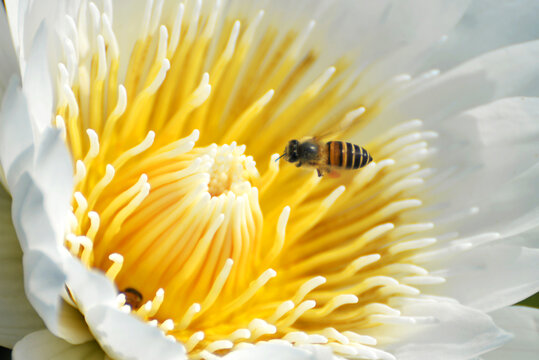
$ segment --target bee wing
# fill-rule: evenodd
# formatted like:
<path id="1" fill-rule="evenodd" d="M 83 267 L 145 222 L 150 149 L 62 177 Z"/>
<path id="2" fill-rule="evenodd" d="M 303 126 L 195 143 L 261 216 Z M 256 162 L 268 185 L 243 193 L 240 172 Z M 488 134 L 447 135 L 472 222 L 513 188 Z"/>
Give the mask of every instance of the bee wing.
<path id="1" fill-rule="evenodd" d="M 340 139 L 344 138 L 345 130 L 347 129 L 332 129 L 334 130 L 324 132 L 320 134 L 316 134 L 316 135 L 312 137 L 313 140 L 321 144 L 325 144 L 329 141 Z"/>
<path id="2" fill-rule="evenodd" d="M 357 118 L 361 116 L 365 111 L 365 107 L 359 107 L 345 114 L 342 119 L 338 122 L 332 122 L 329 124 L 316 135 L 315 138 L 322 139 L 330 139 L 328 138 L 339 139 L 344 138 L 343 134 L 348 133 L 350 136 L 350 130 L 353 134 L 355 128 L 357 129 L 356 125 L 358 124 Z"/>
<path id="3" fill-rule="evenodd" d="M 331 138 L 335 138 L 334 135 L 338 133 L 334 131 L 328 131 L 321 134 L 318 134 L 312 137 L 312 139 L 320 143 L 323 143 Z"/>

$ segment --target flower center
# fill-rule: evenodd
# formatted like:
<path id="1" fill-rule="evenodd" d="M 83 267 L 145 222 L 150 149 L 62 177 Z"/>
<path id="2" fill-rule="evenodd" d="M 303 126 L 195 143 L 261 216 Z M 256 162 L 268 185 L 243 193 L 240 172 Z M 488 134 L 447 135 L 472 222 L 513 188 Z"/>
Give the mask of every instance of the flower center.
<path id="1" fill-rule="evenodd" d="M 108 257 L 111 248 L 124 256 L 123 270 L 114 278 L 120 289 L 129 288 L 137 289 L 144 299 L 150 299 L 159 288 L 163 288 L 171 301 L 165 301 L 158 312 L 161 317 L 180 319 L 193 303 L 203 303 L 208 307 L 212 297 L 222 291 L 230 291 L 247 286 L 253 266 L 246 260 L 251 256 L 255 256 L 262 226 L 262 217 L 258 204 L 258 191 L 251 186 L 250 180 L 256 180 L 259 176 L 253 161 L 242 153 L 245 148 L 234 145 L 212 146 L 178 153 L 178 147 L 170 148 L 173 154 L 161 151 L 141 156 L 133 170 L 117 177 L 100 195 L 103 201 L 97 201 L 96 208 L 102 220 L 101 225 L 105 230 L 102 237 L 94 239 L 94 266 L 106 270 L 110 263 Z M 141 179 L 148 182 L 150 192 L 144 191 L 144 199 L 133 206 L 128 216 L 122 216 L 121 224 L 116 225 L 118 216 L 128 205 L 121 210 L 106 205 L 109 198 L 116 200 L 136 186 L 140 187 Z M 229 273 L 227 286 L 219 290 L 211 290 L 220 272 L 227 263 L 228 258 L 237 264 Z M 137 171 L 144 173 L 137 181 L 134 176 Z"/>
<path id="2" fill-rule="evenodd" d="M 243 153 L 245 150 L 245 146 L 237 147 L 235 143 L 230 146 L 225 145 L 220 147 L 212 146 L 208 148 L 208 155 L 210 155 L 209 168 L 210 180 L 208 186 L 208 192 L 213 196 L 218 196 L 224 193 L 232 192 L 238 196 L 242 195 L 250 191 L 251 186 L 251 182 L 259 178 L 259 175 L 252 157 L 246 157 Z"/>
<path id="3" fill-rule="evenodd" d="M 336 59 L 329 65 L 308 42 L 314 21 L 284 30 L 264 19 L 263 10 L 253 15 L 238 9 L 225 13 L 218 0 L 204 12 L 200 1 L 185 7 L 179 3 L 173 21 L 160 26 L 161 9 L 150 1 L 140 32 L 128 61 L 122 63 L 110 12 L 101 12 L 93 3 L 81 5 L 78 28 L 71 18 L 73 38 L 66 39 L 65 61 L 59 65 L 60 76 L 56 126 L 65 130 L 65 138 L 75 160 L 75 186 L 71 224 L 65 246 L 86 265 L 103 270 L 119 288 L 119 305 L 184 343 L 192 357 L 207 358 L 260 340 L 279 339 L 295 344 L 326 344 L 339 355 L 372 358 L 392 358 L 374 347 L 377 341 L 368 331 L 393 322 L 410 321 L 397 310 L 402 302 L 421 293 L 416 286 L 444 282 L 421 266 L 417 251 L 433 244 L 437 239 L 417 234 L 433 229 L 432 223 L 416 221 L 410 211 L 422 205 L 415 192 L 429 173 L 419 165 L 429 153 L 426 141 L 437 134 L 421 131 L 421 121 L 413 120 L 388 131 L 364 144 L 376 161 L 357 171 L 344 171 L 340 179 L 325 178 L 275 161 L 288 140 L 333 131 L 336 140 L 345 140 L 377 115 L 385 95 L 384 86 L 366 95 L 348 59 Z"/>

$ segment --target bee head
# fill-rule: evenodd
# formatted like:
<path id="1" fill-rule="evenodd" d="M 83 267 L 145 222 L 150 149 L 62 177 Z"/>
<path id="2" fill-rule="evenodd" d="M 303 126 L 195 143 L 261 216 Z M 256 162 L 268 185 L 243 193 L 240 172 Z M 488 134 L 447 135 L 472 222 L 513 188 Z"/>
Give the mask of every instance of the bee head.
<path id="1" fill-rule="evenodd" d="M 299 157 L 298 151 L 299 145 L 299 141 L 297 140 L 290 140 L 284 152 L 284 156 L 287 161 L 292 163 L 298 161 Z"/>

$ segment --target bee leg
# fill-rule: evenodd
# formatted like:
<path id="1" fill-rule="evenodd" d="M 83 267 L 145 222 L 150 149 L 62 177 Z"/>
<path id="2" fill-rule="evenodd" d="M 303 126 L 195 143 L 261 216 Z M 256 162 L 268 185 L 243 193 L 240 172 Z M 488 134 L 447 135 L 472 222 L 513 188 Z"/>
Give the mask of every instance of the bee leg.
<path id="1" fill-rule="evenodd" d="M 319 170 L 321 169 L 317 169 L 317 173 L 320 178 L 322 175 L 323 175 L 321 171 Z"/>
<path id="2" fill-rule="evenodd" d="M 296 167 L 299 167 L 297 168 L 301 167 L 302 163 L 300 162 L 299 161 L 296 165 Z"/>

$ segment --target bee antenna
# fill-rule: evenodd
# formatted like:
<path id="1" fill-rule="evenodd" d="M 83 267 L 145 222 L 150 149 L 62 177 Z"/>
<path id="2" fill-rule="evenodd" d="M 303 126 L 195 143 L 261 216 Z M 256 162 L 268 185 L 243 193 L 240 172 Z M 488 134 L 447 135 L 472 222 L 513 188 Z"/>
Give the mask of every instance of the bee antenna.
<path id="1" fill-rule="evenodd" d="M 280 160 L 280 158 L 281 158 L 286 155 L 286 152 L 281 155 L 275 160 L 276 162 Z"/>

